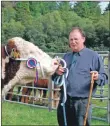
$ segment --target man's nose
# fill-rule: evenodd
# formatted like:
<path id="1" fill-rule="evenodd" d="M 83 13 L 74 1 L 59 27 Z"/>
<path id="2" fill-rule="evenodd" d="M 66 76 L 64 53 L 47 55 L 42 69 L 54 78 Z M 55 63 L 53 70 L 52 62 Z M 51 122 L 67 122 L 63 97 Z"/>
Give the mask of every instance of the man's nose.
<path id="1" fill-rule="evenodd" d="M 75 44 L 75 40 L 71 40 L 71 42 L 69 43 Z"/>

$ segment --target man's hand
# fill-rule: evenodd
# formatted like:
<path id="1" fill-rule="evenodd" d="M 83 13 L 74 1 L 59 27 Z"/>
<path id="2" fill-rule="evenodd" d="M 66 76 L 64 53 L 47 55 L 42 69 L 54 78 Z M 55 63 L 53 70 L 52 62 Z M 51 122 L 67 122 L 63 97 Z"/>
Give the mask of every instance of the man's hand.
<path id="1" fill-rule="evenodd" d="M 92 75 L 94 73 L 93 79 L 96 81 L 97 79 L 98 81 L 99 75 L 97 71 L 91 71 L 90 74 Z"/>
<path id="2" fill-rule="evenodd" d="M 61 66 L 60 65 L 56 71 L 57 74 L 60 75 L 61 75 L 65 72 L 63 67 Z"/>

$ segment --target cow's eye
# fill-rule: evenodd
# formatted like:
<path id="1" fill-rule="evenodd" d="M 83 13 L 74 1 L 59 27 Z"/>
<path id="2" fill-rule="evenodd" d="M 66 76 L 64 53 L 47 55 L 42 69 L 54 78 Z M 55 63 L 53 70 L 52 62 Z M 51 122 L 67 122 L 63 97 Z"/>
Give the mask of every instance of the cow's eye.
<path id="1" fill-rule="evenodd" d="M 54 65 L 58 65 L 58 62 L 54 62 Z"/>

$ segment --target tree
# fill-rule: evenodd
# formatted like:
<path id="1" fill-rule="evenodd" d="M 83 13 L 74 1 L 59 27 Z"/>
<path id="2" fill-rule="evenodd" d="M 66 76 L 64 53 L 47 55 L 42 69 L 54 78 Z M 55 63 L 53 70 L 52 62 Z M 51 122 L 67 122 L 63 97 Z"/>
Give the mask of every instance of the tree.
<path id="1" fill-rule="evenodd" d="M 12 19 L 10 22 L 6 23 L 5 22 L 2 26 L 2 30 L 3 36 L 2 41 L 3 43 L 7 41 L 9 38 L 16 37 L 23 37 L 25 27 L 20 23 L 22 22 L 16 22 L 16 21 Z"/>
<path id="2" fill-rule="evenodd" d="M 65 24 L 63 20 L 61 18 L 59 11 L 54 11 L 54 12 L 46 14 L 47 15 L 43 16 L 42 25 L 43 23 L 43 31 L 45 35 L 46 33 L 47 37 L 45 41 L 46 43 L 46 47 L 50 49 L 49 50 L 51 53 L 52 51 L 54 52 L 58 50 L 58 43 L 60 42 L 59 39 L 60 38 L 62 38 L 63 34 L 62 34 L 64 30 Z M 62 42 L 64 46 L 64 41 L 62 41 Z"/>
<path id="3" fill-rule="evenodd" d="M 108 11 L 102 15 L 99 21 L 95 24 L 97 35 L 97 36 L 99 39 L 98 43 L 99 45 L 97 46 L 103 45 L 107 47 L 110 47 L 110 25 L 109 27 L 110 23 L 109 25 L 109 19 L 110 11 Z"/>
<path id="4" fill-rule="evenodd" d="M 34 43 L 34 44 L 39 46 L 42 49 L 47 52 L 64 52 L 69 50 L 68 42 L 68 38 L 70 30 L 74 27 L 81 27 L 85 32 L 87 37 L 86 38 L 86 46 L 90 48 L 91 47 L 96 49 L 106 47 L 110 47 L 110 40 L 109 33 L 110 35 L 109 18 L 110 12 L 109 10 L 104 12 L 104 14 L 101 14 L 101 10 L 98 2 L 84 1 L 86 2 L 76 2 L 74 8 L 70 7 L 73 5 L 69 2 L 52 2 L 42 1 L 44 2 L 38 1 L 16 1 L 18 2 L 12 1 L 14 2 L 2 2 L 2 28 L 1 32 L 2 34 L 1 38 L 3 43 L 7 41 L 9 38 L 17 36 L 22 37 L 27 40 Z M 109 7 L 110 5 L 108 5 L 108 9 Z"/>
<path id="5" fill-rule="evenodd" d="M 99 2 L 95 1 L 94 2 L 88 1 L 85 1 L 81 2 L 76 2 L 76 4 L 75 4 L 73 9 L 78 15 L 78 16 L 87 18 L 94 19 L 94 18 L 98 20 L 98 18 L 99 18 L 101 14 L 101 10 L 99 4 Z"/>
<path id="6" fill-rule="evenodd" d="M 30 26 L 25 29 L 25 33 L 23 37 L 24 39 L 33 43 L 38 46 L 45 51 L 46 51 L 46 49 L 45 40 L 47 36 L 41 32 L 40 33 L 39 29 L 35 28 L 37 27 Z"/>
<path id="7" fill-rule="evenodd" d="M 19 1 L 1 1 L 1 6 L 2 8 L 6 7 L 10 7 L 9 6 L 14 8 L 16 5 L 16 3 Z"/>
<path id="8" fill-rule="evenodd" d="M 21 22 L 23 25 L 27 26 L 32 24 L 31 20 L 32 22 L 32 18 L 29 7 L 29 2 L 27 1 L 22 1 L 24 2 L 19 2 L 17 3 L 15 8 L 16 10 L 16 20 Z"/>
<path id="9" fill-rule="evenodd" d="M 61 1 L 60 3 L 59 1 L 58 8 L 59 10 L 64 11 L 69 11 L 71 8 L 70 2 L 66 1 Z"/>
<path id="10" fill-rule="evenodd" d="M 38 1 L 40 2 L 36 1 L 30 1 L 29 4 L 30 11 L 32 15 L 33 16 L 38 18 L 40 16 L 46 14 L 50 12 L 54 12 L 52 11 L 57 10 L 57 2 L 52 2 L 48 1 L 50 2 L 46 1 L 42 1 L 44 2 Z"/>
<path id="11" fill-rule="evenodd" d="M 2 24 L 5 22 L 10 22 L 11 19 L 15 19 L 16 17 L 16 13 L 15 9 L 8 5 L 9 6 L 3 7 L 2 8 Z"/>

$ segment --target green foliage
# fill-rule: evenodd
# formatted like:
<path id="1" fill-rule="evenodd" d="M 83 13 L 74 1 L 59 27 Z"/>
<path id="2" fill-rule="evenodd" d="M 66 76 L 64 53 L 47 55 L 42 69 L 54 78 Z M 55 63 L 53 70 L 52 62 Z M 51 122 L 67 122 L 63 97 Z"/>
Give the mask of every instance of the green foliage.
<path id="1" fill-rule="evenodd" d="M 42 30 L 43 34 L 45 34 L 47 36 L 44 43 L 48 50 L 46 50 L 50 52 L 54 51 L 58 51 L 59 47 L 58 49 L 58 44 L 61 37 L 62 39 L 63 33 L 62 35 L 65 25 L 64 21 L 62 20 L 59 12 L 57 11 L 53 11 L 55 12 L 49 13 L 47 14 L 39 19 L 39 20 L 42 24 L 43 28 L 43 32 Z M 62 42 L 63 44 L 65 43 L 63 42 Z"/>
<path id="2" fill-rule="evenodd" d="M 6 39 L 10 39 L 10 38 L 18 36 L 19 37 L 23 37 L 25 27 L 20 23 L 22 22 L 16 22 L 16 21 L 12 19 L 9 23 L 4 23 L 3 27 L 2 28 L 3 37 L 2 38 L 2 42 L 4 43 L 8 40 Z"/>
<path id="3" fill-rule="evenodd" d="M 26 26 L 31 25 L 32 18 L 29 7 L 29 2 L 27 1 L 23 1 L 25 2 L 18 2 L 16 5 L 16 9 L 15 7 L 16 11 L 16 20 L 21 22 L 22 24 Z"/>
<path id="4" fill-rule="evenodd" d="M 98 4 L 100 3 L 95 1 L 94 2 L 92 1 L 84 1 L 82 2 L 77 2 L 74 7 L 73 9 L 79 16 L 87 18 L 94 19 L 94 18 L 97 19 L 99 18 L 101 14 L 101 10 Z"/>
<path id="5" fill-rule="evenodd" d="M 33 16 L 37 18 L 37 17 L 41 17 L 40 16 L 53 11 L 56 10 L 57 10 L 57 3 L 55 2 L 49 2 L 45 1 L 41 2 L 40 0 L 39 2 L 33 1 L 28 2 L 31 3 L 29 5 L 30 11 L 32 15 Z"/>
<path id="6" fill-rule="evenodd" d="M 38 28 L 33 27 L 29 27 L 25 29 L 25 31 L 24 38 L 29 41 L 30 41 L 36 45 L 38 46 L 45 51 L 46 51 L 45 46 L 45 39 L 48 37 L 46 35 L 40 32 L 38 32 L 40 31 L 36 29 Z M 43 49 L 43 47 L 44 47 L 44 48 Z"/>
<path id="7" fill-rule="evenodd" d="M 7 8 L 2 8 L 2 23 L 7 22 L 8 22 L 12 19 L 15 19 L 16 15 L 16 13 L 15 9 L 9 6 L 5 7 Z"/>
<path id="8" fill-rule="evenodd" d="M 6 1 L 2 2 L 2 27 L 1 34 L 2 32 L 1 40 L 2 38 L 2 43 L 6 43 L 7 39 L 17 36 L 22 37 L 27 40 L 32 42 L 36 45 L 37 45 L 42 49 L 47 52 L 65 52 L 70 50 L 68 44 L 68 36 L 70 31 L 74 26 L 76 27 L 78 26 L 82 28 L 85 32 L 87 37 L 86 38 L 86 46 L 90 48 L 105 50 L 109 50 L 110 44 L 110 40 L 109 33 L 110 35 L 109 22 L 109 17 L 110 13 L 109 9 L 105 10 L 104 14 L 101 14 L 101 10 L 99 6 L 99 2 L 87 1 L 80 2 L 76 2 L 74 7 L 72 7 L 72 5 L 69 1 L 64 2 L 64 1 L 59 2 L 37 1 L 15 1 L 5 2 Z M 110 4 L 108 7 L 109 8 Z"/>
<path id="9" fill-rule="evenodd" d="M 63 11 L 67 11 L 71 10 L 71 7 L 69 1 L 61 1 L 63 2 L 59 2 L 58 6 L 59 10 Z"/>
<path id="10" fill-rule="evenodd" d="M 95 25 L 96 27 L 97 37 L 99 38 L 98 42 L 98 46 L 99 45 L 103 46 L 101 45 L 105 46 L 104 45 L 107 47 L 110 47 L 110 31 L 109 27 L 110 23 L 109 25 L 109 19 L 110 11 L 107 12 L 103 15 L 101 17 L 99 21 L 99 23 L 98 21 Z"/>

